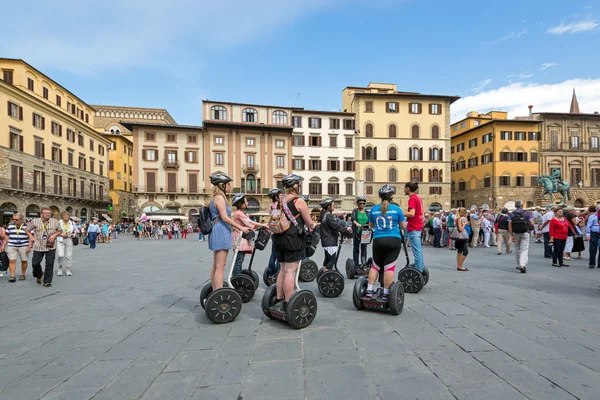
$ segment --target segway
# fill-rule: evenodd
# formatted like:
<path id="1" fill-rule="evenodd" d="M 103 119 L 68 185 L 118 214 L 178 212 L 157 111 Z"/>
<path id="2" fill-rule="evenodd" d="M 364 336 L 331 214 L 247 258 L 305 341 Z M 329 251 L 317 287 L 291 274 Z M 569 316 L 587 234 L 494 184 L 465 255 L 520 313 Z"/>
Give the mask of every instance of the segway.
<path id="1" fill-rule="evenodd" d="M 402 283 L 405 292 L 410 293 L 417 293 L 425 286 L 428 281 L 429 275 L 428 271 L 421 273 L 413 264 L 411 267 L 405 239 L 401 232 L 402 247 L 405 253 L 406 259 L 406 266 L 398 272 L 398 281 Z"/>
<path id="2" fill-rule="evenodd" d="M 317 286 L 320 292 L 324 297 L 331 298 L 337 297 L 342 293 L 345 286 L 344 277 L 338 270 L 337 265 L 343 242 L 343 235 L 340 234 L 336 257 L 334 265 L 326 271 L 321 268 L 317 274 Z"/>
<path id="3" fill-rule="evenodd" d="M 375 292 L 375 297 L 367 297 L 368 278 L 363 276 L 359 278 L 355 283 L 353 291 L 353 303 L 356 309 L 361 310 L 366 309 L 373 310 L 388 311 L 393 315 L 397 315 L 402 314 L 404 302 L 404 287 L 400 281 L 394 281 L 390 286 L 389 293 L 389 297 L 387 301 L 382 300 L 384 283 L 384 274 L 380 269 L 379 276 L 379 281 L 380 287 L 377 288 Z"/>
<path id="4" fill-rule="evenodd" d="M 258 232 L 253 241 L 253 249 L 250 260 L 248 268 L 241 271 L 241 273 L 250 276 L 254 281 L 257 288 L 259 285 L 259 278 L 256 272 L 252 270 L 252 266 L 256 250 L 261 251 L 265 249 L 271 237 L 271 233 L 265 228 L 259 228 Z"/>
<path id="5" fill-rule="evenodd" d="M 232 275 L 237 255 L 237 251 L 242 238 L 247 239 L 253 239 L 255 233 L 251 231 L 247 234 L 243 234 L 239 236 L 227 279 L 223 284 L 223 287 L 213 291 L 210 280 L 202 289 L 200 295 L 200 304 L 204 309 L 208 319 L 215 323 L 219 324 L 232 322 L 239 315 L 242 305 L 242 298 L 237 287 L 235 290 L 232 280 Z M 248 275 L 240 274 L 236 277 L 241 277 L 238 281 L 244 284 L 238 288 L 254 288 L 255 292 L 254 280 Z"/>
<path id="6" fill-rule="evenodd" d="M 264 271 L 263 274 L 263 280 L 264 284 L 268 287 L 276 283 L 277 278 L 279 271 L 275 274 L 273 275 L 269 275 L 268 270 L 268 266 L 267 266 Z"/>
<path id="7" fill-rule="evenodd" d="M 359 233 L 361 242 L 360 245 L 360 250 L 361 264 L 357 266 L 354 262 L 353 258 L 348 258 L 345 265 L 346 269 L 346 276 L 350 279 L 354 279 L 359 276 L 363 276 L 368 275 L 370 267 L 371 267 L 372 259 L 371 257 L 367 258 L 368 245 L 372 242 L 373 232 L 371 228 L 364 226 Z"/>
<path id="8" fill-rule="evenodd" d="M 262 308 L 264 315 L 271 319 L 278 319 L 286 322 L 292 327 L 296 329 L 301 329 L 310 325 L 316 316 L 317 312 L 317 301 L 315 295 L 309 290 L 301 290 L 298 285 L 300 270 L 298 267 L 295 278 L 295 285 L 296 291 L 292 296 L 287 305 L 285 313 L 273 308 L 276 300 L 277 291 L 275 285 L 268 287 L 265 292 L 262 299 Z"/>
<path id="9" fill-rule="evenodd" d="M 304 282 L 312 282 L 316 277 L 319 270 L 317 263 L 312 260 L 305 258 L 301 263 L 299 267 L 299 279 Z"/>

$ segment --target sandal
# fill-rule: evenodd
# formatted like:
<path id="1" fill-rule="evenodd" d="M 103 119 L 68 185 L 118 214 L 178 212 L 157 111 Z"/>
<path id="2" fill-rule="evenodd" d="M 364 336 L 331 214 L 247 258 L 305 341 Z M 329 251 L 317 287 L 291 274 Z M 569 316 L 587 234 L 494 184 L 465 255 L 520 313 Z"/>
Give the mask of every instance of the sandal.
<path id="1" fill-rule="evenodd" d="M 26 276 L 24 275 L 20 275 L 19 280 L 20 281 L 24 281 L 26 278 Z"/>
<path id="2" fill-rule="evenodd" d="M 43 287 L 50 287 L 53 285 L 50 283 L 45 283 L 44 282 Z"/>
<path id="3" fill-rule="evenodd" d="M 462 268 L 457 268 L 457 271 L 465 272 L 466 271 L 470 271 L 466 268 L 464 268 L 460 269 Z"/>
<path id="4" fill-rule="evenodd" d="M 40 278 L 38 278 L 36 282 L 38 283 L 36 284 L 42 284 L 42 279 Z"/>
<path id="5" fill-rule="evenodd" d="M 17 277 L 13 276 L 9 278 L 8 282 L 16 282 L 16 278 Z"/>
<path id="6" fill-rule="evenodd" d="M 526 267 L 524 267 L 520 268 L 522 267 L 519 268 L 521 273 L 525 273 L 527 272 Z"/>

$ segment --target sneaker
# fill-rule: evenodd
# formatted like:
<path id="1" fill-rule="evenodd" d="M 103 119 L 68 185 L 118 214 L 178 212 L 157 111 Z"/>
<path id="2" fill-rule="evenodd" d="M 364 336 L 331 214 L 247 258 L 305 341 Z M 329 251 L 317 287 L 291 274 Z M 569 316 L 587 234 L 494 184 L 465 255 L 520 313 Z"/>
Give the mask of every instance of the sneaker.
<path id="1" fill-rule="evenodd" d="M 274 311 L 282 313 L 285 313 L 284 305 L 285 301 L 283 300 L 281 300 L 277 302 L 270 308 Z"/>
<path id="2" fill-rule="evenodd" d="M 72 276 L 72 272 L 70 270 L 66 270 L 66 275 L 68 276 Z"/>
<path id="3" fill-rule="evenodd" d="M 61 270 L 60 268 L 57 272 L 57 276 L 62 276 L 63 274 L 62 268 Z"/>
<path id="4" fill-rule="evenodd" d="M 389 302 L 389 294 L 382 294 L 381 298 L 380 296 L 380 301 L 385 303 Z"/>
<path id="5" fill-rule="evenodd" d="M 591 269 L 594 269 L 595 267 L 595 265 L 589 265 L 590 270 Z"/>
<path id="6" fill-rule="evenodd" d="M 487 248 L 490 248 L 490 246 L 488 245 L 484 246 Z"/>
<path id="7" fill-rule="evenodd" d="M 3 272 L 0 271 L 0 277 L 3 277 L 4 276 Z"/>
<path id="8" fill-rule="evenodd" d="M 377 292 L 375 291 L 367 291 L 366 296 L 368 298 L 372 299 L 376 299 L 377 297 Z"/>

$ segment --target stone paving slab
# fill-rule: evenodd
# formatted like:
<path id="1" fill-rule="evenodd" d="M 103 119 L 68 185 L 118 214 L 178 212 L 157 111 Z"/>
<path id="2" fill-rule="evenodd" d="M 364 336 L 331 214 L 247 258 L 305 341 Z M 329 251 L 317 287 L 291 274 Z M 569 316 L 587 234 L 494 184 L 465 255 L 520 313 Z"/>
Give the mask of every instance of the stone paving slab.
<path id="1" fill-rule="evenodd" d="M 455 252 L 425 247 L 424 254 L 431 276 L 430 284 L 417 294 L 406 294 L 404 312 L 398 316 L 354 309 L 351 298 L 353 281 L 346 280 L 346 288 L 338 299 L 323 299 L 313 283 L 301 283 L 301 287 L 314 291 L 320 306 L 316 320 L 305 330 L 293 330 L 286 324 L 264 317 L 259 303 L 265 290 L 262 281 L 253 299 L 243 306 L 241 315 L 231 324 L 213 325 L 198 304 L 199 290 L 206 283 L 212 260 L 206 244 L 190 240 L 137 241 L 127 235 L 92 251 L 83 245 L 75 248 L 73 277 L 54 277 L 53 288 L 40 288 L 30 276 L 25 282 L 8 283 L 6 277 L 0 279 L 0 291 L 12 306 L 4 308 L 0 326 L 0 367 L 4 374 L 0 384 L 0 399 L 70 399 L 339 399 L 354 398 L 377 399 L 600 399 L 600 324 L 598 302 L 600 295 L 600 270 L 588 270 L 586 259 L 572 262 L 570 268 L 553 268 L 541 257 L 542 247 L 532 243 L 527 275 L 514 270 L 514 255 L 496 256 L 495 249 L 473 248 L 466 262 L 469 273 L 455 272 Z M 255 270 L 261 275 L 270 254 L 259 252 L 255 258 Z M 341 261 L 351 255 L 351 246 L 343 246 Z M 323 259 L 320 250 L 313 259 L 319 264 Z"/>

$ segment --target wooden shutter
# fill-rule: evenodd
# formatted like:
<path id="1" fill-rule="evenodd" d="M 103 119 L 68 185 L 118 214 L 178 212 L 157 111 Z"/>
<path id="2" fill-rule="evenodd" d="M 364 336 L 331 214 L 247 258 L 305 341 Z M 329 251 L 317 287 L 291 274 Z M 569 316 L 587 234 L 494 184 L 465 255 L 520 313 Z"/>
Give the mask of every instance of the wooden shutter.
<path id="1" fill-rule="evenodd" d="M 59 128 L 59 137 L 62 137 L 62 125 L 59 124 L 58 126 Z"/>
<path id="2" fill-rule="evenodd" d="M 35 113 L 32 113 L 32 125 L 35 126 Z"/>
<path id="3" fill-rule="evenodd" d="M 322 160 L 318 160 L 318 170 L 322 170 Z"/>
<path id="4" fill-rule="evenodd" d="M 352 161 L 352 171 L 355 171 L 355 161 Z"/>
<path id="5" fill-rule="evenodd" d="M 19 151 L 24 151 L 24 142 L 23 135 L 19 135 Z"/>
<path id="6" fill-rule="evenodd" d="M 10 117 L 11 113 L 11 102 L 9 101 L 7 101 L 7 115 L 9 115 Z"/>
<path id="7" fill-rule="evenodd" d="M 423 148 L 420 148 L 419 151 L 419 160 L 421 160 L 422 162 L 423 158 Z"/>
<path id="8" fill-rule="evenodd" d="M 421 114 L 422 112 L 422 103 L 418 103 L 418 113 Z"/>
<path id="9" fill-rule="evenodd" d="M 434 149 L 430 148 L 429 149 L 429 161 L 432 161 L 433 159 L 433 154 L 432 156 L 433 151 L 432 150 Z"/>
<path id="10" fill-rule="evenodd" d="M 363 145 L 361 150 L 362 154 L 362 160 L 365 160 L 366 158 L 366 150 L 364 146 Z"/>
<path id="11" fill-rule="evenodd" d="M 428 110 L 429 114 L 432 114 L 432 105 L 430 102 L 428 105 Z"/>
<path id="12" fill-rule="evenodd" d="M 38 181 L 37 183 L 38 174 L 36 172 L 38 171 L 34 171 L 33 176 L 33 183 L 34 191 L 36 191 L 38 187 Z"/>
<path id="13" fill-rule="evenodd" d="M 12 165 L 11 168 L 11 174 L 12 188 L 17 188 L 18 176 L 18 166 L 14 165 Z"/>
<path id="14" fill-rule="evenodd" d="M 376 145 L 373 149 L 373 160 L 377 160 L 377 148 Z"/>
<path id="15" fill-rule="evenodd" d="M 146 149 L 142 149 L 142 158 L 145 162 L 147 159 L 147 151 Z M 110 161 L 110 163 L 113 163 L 113 161 Z M 110 169 L 112 170 L 113 168 L 111 167 Z"/>
<path id="16" fill-rule="evenodd" d="M 42 142 L 40 142 L 41 156 L 43 158 L 45 158 L 45 144 Z"/>
<path id="17" fill-rule="evenodd" d="M 423 169 L 420 169 L 419 172 L 419 179 L 421 183 L 423 180 Z"/>
<path id="18" fill-rule="evenodd" d="M 428 171 L 428 182 L 432 182 L 432 171 L 430 168 Z"/>
<path id="19" fill-rule="evenodd" d="M 41 125 L 43 131 L 45 128 L 45 117 L 41 117 Z"/>
<path id="20" fill-rule="evenodd" d="M 197 191 L 197 174 L 190 174 L 189 177 L 189 192 L 192 193 L 196 193 Z"/>
<path id="21" fill-rule="evenodd" d="M 54 174 L 54 193 L 57 194 L 58 194 L 58 175 L 56 174 Z"/>
<path id="22" fill-rule="evenodd" d="M 439 161 L 443 161 L 443 149 L 439 149 Z"/>
<path id="23" fill-rule="evenodd" d="M 320 135 L 318 138 L 318 146 L 321 147 L 322 147 L 322 138 Z"/>
<path id="24" fill-rule="evenodd" d="M 443 177 L 442 173 L 443 171 L 444 170 L 440 169 L 438 174 L 439 178 L 439 182 L 443 182 Z"/>
<path id="25" fill-rule="evenodd" d="M 60 149 L 58 150 L 59 154 L 59 162 L 62 163 L 63 157 L 63 153 L 62 149 Z"/>
<path id="26" fill-rule="evenodd" d="M 301 163 L 302 170 L 305 170 L 306 169 L 305 165 L 305 161 L 307 160 L 303 159 L 302 158 Z"/>
<path id="27" fill-rule="evenodd" d="M 41 188 L 42 192 L 45 192 L 46 186 L 45 172 L 41 172 Z"/>
<path id="28" fill-rule="evenodd" d="M 146 182 L 148 187 L 147 188 L 147 192 L 156 192 L 155 179 L 155 173 L 153 172 L 147 172 L 146 175 Z"/>
<path id="29" fill-rule="evenodd" d="M 21 120 L 22 122 L 23 118 L 23 107 L 19 106 L 19 120 Z"/>
<path id="30" fill-rule="evenodd" d="M 339 171 L 340 171 L 340 162 L 338 159 L 336 162 L 336 170 Z"/>
<path id="31" fill-rule="evenodd" d="M 329 159 L 327 162 L 327 170 L 330 171 L 331 171 L 331 162 Z"/>

